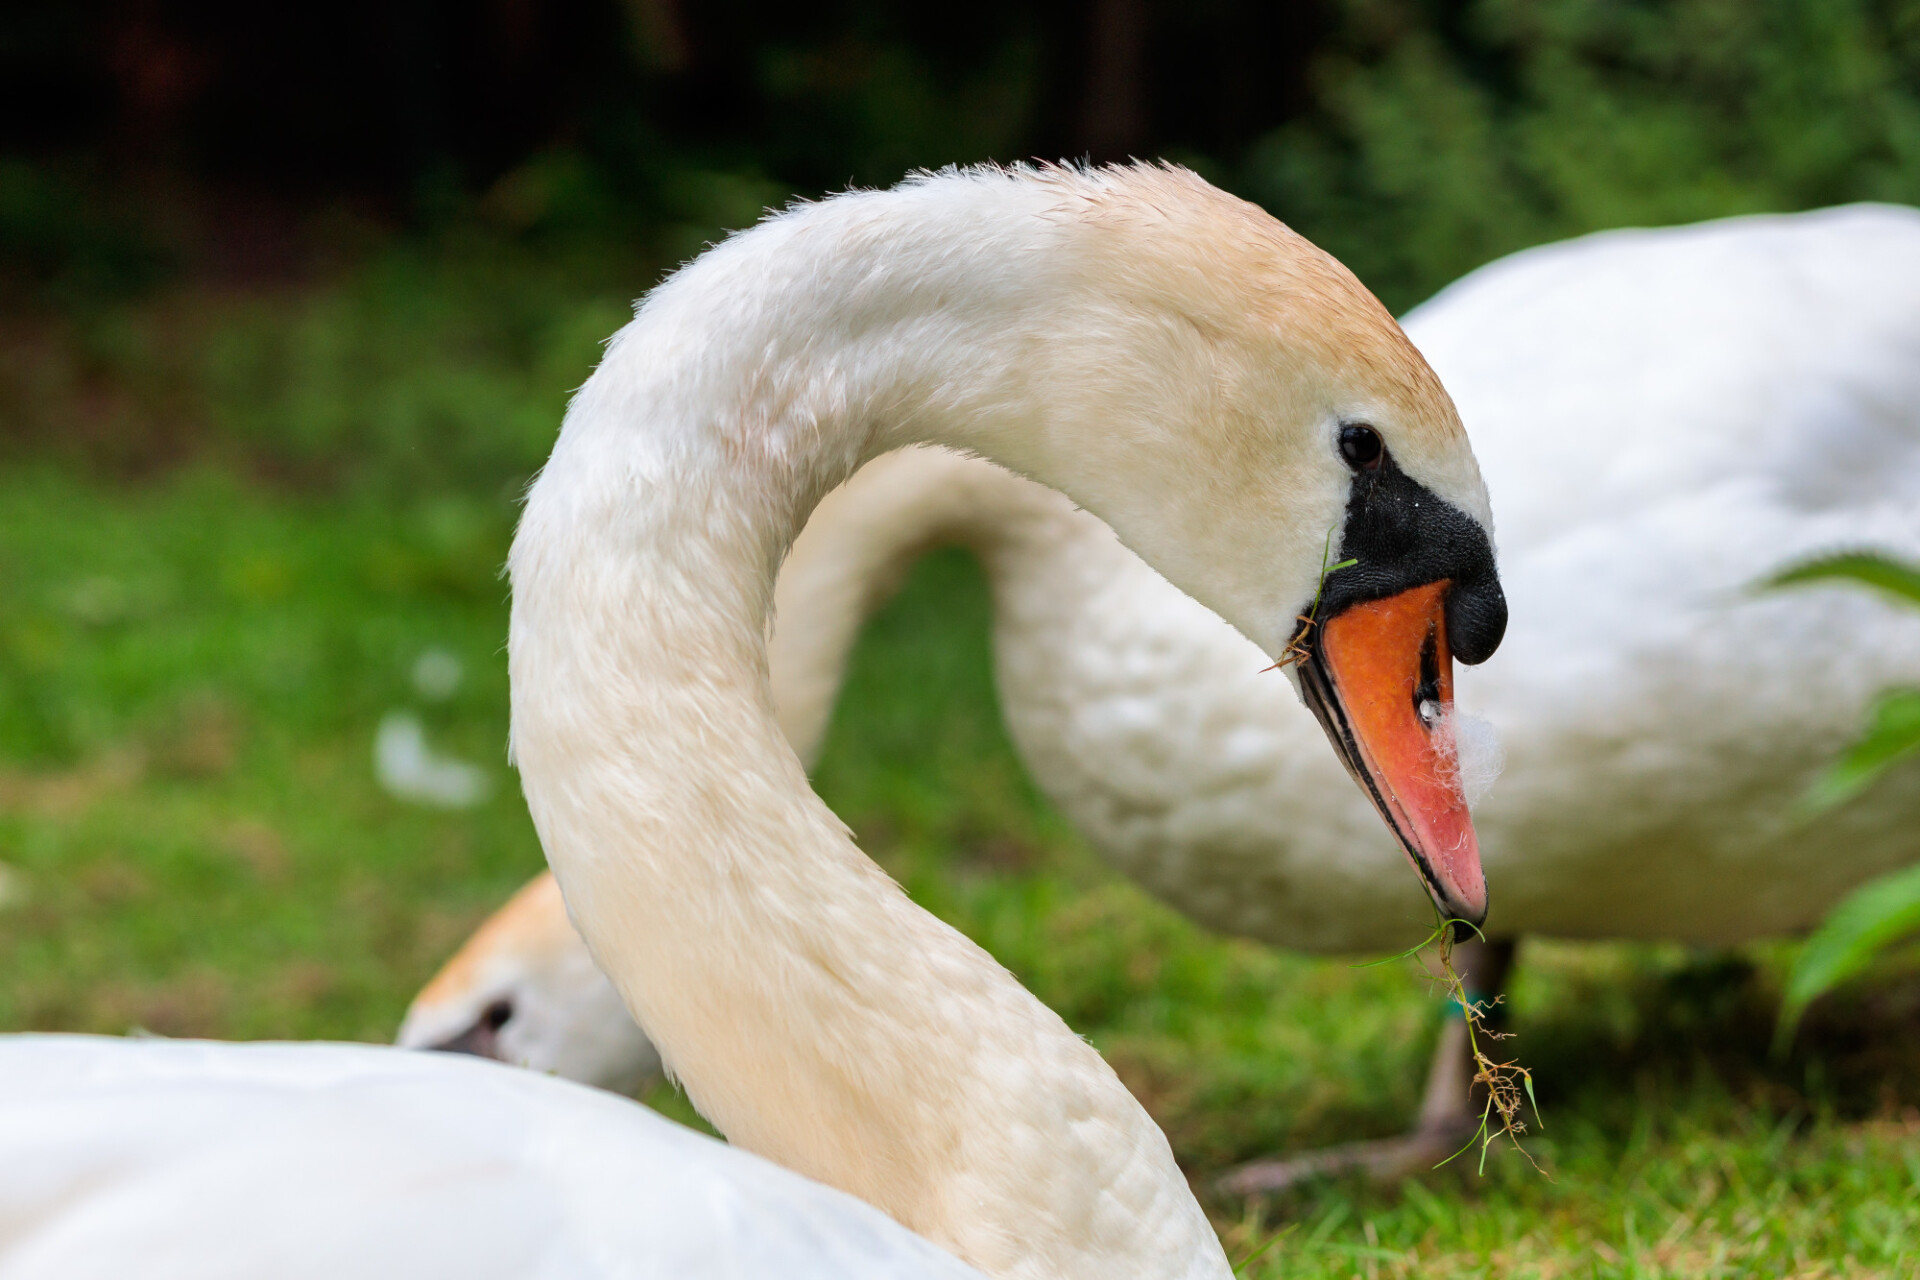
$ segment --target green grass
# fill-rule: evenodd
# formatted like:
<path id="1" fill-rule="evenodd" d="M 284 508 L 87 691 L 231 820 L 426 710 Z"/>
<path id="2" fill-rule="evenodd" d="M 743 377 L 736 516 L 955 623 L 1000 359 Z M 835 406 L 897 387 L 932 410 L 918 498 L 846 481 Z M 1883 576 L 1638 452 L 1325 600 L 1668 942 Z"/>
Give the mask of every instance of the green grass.
<path id="1" fill-rule="evenodd" d="M 505 765 L 504 589 L 494 573 L 509 537 L 510 505 L 438 498 L 409 509 L 354 498 L 268 497 L 219 471 L 193 471 L 139 487 L 78 480 L 62 469 L 0 471 L 0 861 L 10 869 L 10 904 L 0 911 L 0 1026 L 238 1037 L 387 1037 L 414 989 L 472 924 L 540 864 L 539 850 Z M 1518 1049 L 1538 1071 L 1551 1127 L 1534 1142 L 1554 1181 L 1496 1156 L 1484 1177 L 1452 1169 L 1394 1194 L 1334 1183 L 1258 1209 L 1216 1206 L 1236 1254 L 1282 1232 L 1251 1275 L 1896 1275 L 1920 1261 L 1920 985 L 1898 964 L 1810 1022 L 1801 1058 L 1773 1067 L 1764 1053 L 1778 984 L 1773 954 L 1697 956 L 1676 948 L 1531 946 L 1514 1002 Z M 817 778 L 823 792 L 919 900 L 978 938 L 1109 1055 L 1199 1174 L 1269 1150 L 1393 1132 L 1411 1110 L 1440 1010 L 1410 966 L 1357 969 L 1207 936 L 1110 875 L 1036 795 L 1007 746 L 992 706 L 983 585 L 971 561 L 949 552 L 929 559 L 865 636 Z M 375 723 L 394 706 L 425 714 L 436 744 L 494 770 L 495 797 L 477 810 L 449 813 L 401 804 L 376 788 L 369 759 Z M 457 654 L 468 676 L 450 702 L 423 703 L 407 673 L 429 647 Z"/>
<path id="2" fill-rule="evenodd" d="M 0 1018 L 6 1025 L 213 1035 L 378 1038 L 390 1033 L 405 991 L 479 915 L 540 862 L 536 841 L 504 771 L 503 588 L 495 573 L 510 513 L 446 499 L 401 516 L 376 507 L 265 503 L 219 474 L 193 474 L 148 491 L 86 489 L 56 472 L 25 470 L 0 483 L 0 845 L 15 899 L 0 920 Z M 372 725 L 388 707 L 412 705 L 409 666 L 429 646 L 456 653 L 469 670 L 463 689 L 444 707 L 426 708 L 440 744 L 491 765 L 501 783 L 491 804 L 456 818 L 394 802 L 372 784 Z"/>

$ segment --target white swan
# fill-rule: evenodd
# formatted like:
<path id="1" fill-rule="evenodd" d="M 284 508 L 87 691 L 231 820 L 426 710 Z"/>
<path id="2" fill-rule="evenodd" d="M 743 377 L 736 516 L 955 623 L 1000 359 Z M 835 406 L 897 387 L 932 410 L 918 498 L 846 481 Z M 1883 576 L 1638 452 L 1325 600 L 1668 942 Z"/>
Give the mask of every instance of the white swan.
<path id="1" fill-rule="evenodd" d="M 1473 429 L 1497 501 L 1514 621 L 1502 661 L 1462 675 L 1462 702 L 1492 719 L 1512 753 L 1506 775 L 1475 816 L 1496 893 L 1489 927 L 1497 933 L 1726 941 L 1800 930 L 1857 882 L 1913 858 L 1920 792 L 1890 785 L 1812 830 L 1789 822 L 1789 802 L 1854 730 L 1877 689 L 1920 680 L 1920 628 L 1908 614 L 1846 591 L 1754 597 L 1747 585 L 1791 560 L 1843 544 L 1920 551 L 1920 213 L 1868 205 L 1794 216 L 1745 218 L 1671 230 L 1608 233 L 1517 254 L 1471 275 L 1407 317 L 1407 330 L 1442 375 Z M 978 548 L 992 584 L 998 684 L 1009 729 L 1036 780 L 1107 858 L 1168 901 L 1213 927 L 1307 950 L 1380 952 L 1406 945 L 1426 919 L 1361 796 L 1343 786 L 1307 712 L 1258 673 L 1260 655 L 1059 496 L 976 460 L 920 451 L 878 460 L 821 505 L 780 578 L 772 674 L 782 717 L 803 756 L 816 747 L 857 621 L 924 545 L 955 540 Z M 566 1033 L 541 1035 L 566 1013 L 602 1017 L 609 988 L 588 968 L 502 946 L 494 935 L 462 950 L 463 981 L 438 980 L 415 1004 L 402 1039 L 435 1044 L 494 1001 L 523 1038 L 497 1052 L 558 1071 Z M 1445 1141 L 1467 1098 L 1452 1043 L 1440 1051 L 1426 1120 Z M 1381 1149 L 1366 1154 L 1410 1166 L 1430 1153 Z M 519 927 L 532 930 L 540 903 L 525 901 Z"/>
<path id="2" fill-rule="evenodd" d="M 862 1202 L 675 1124 L 622 1097 L 495 1064 L 350 1045 L 126 1041 L 79 1036 L 0 1036 L 0 1278 L 11 1280 L 419 1280 L 712 1280 L 775 1276 L 820 1280 L 981 1280 L 974 1271 Z"/>
<path id="3" fill-rule="evenodd" d="M 1362 563 L 1328 579 L 1302 680 L 1438 898 L 1453 912 L 1478 917 L 1485 895 L 1463 801 L 1443 780 L 1450 659 L 1490 653 L 1505 623 L 1480 476 L 1447 396 L 1395 324 L 1346 271 L 1259 212 L 1179 170 L 954 172 L 795 209 L 717 247 L 651 294 L 574 401 L 549 464 L 531 491 L 511 556 L 513 748 L 539 834 L 585 938 L 700 1109 L 740 1147 L 861 1199 L 986 1272 L 1002 1277 L 1228 1277 L 1227 1261 L 1160 1133 L 1098 1055 L 979 948 L 906 900 L 812 793 L 771 711 L 764 640 L 774 572 L 813 503 L 873 455 L 921 439 L 978 450 L 1066 490 L 1277 658 L 1316 591 L 1327 539 Z M 183 1275 L 231 1274 L 288 1187 L 367 1175 L 370 1189 L 311 1225 L 325 1259 L 421 1257 L 424 1236 L 396 1245 L 392 1233 L 468 1228 L 484 1238 L 543 1187 L 546 1219 L 507 1238 L 520 1274 L 656 1274 L 629 1252 L 651 1230 L 711 1251 L 678 1275 L 748 1274 L 796 1221 L 759 1222 L 762 1193 L 818 1211 L 804 1223 L 840 1257 L 796 1259 L 783 1274 L 936 1275 L 941 1263 L 818 1186 L 800 1190 L 745 1154 L 677 1136 L 564 1083 L 395 1050 L 165 1045 L 23 1037 L 1 1047 L 6 1107 L 61 1106 L 60 1139 L 16 1149 L 17 1128 L 0 1125 L 0 1227 L 12 1255 L 63 1275 L 150 1269 L 156 1249 Z M 612 1170 L 596 1194 L 574 1198 L 555 1164 Z M 701 1193 L 647 1200 L 645 1193 L 687 1162 Z M 528 1101 L 497 1147 L 487 1141 L 504 1089 Z M 182 1132 L 169 1098 L 199 1088 L 205 1103 Z M 654 1175 L 629 1197 L 618 1172 L 638 1161 Z M 415 1223 L 405 1207 L 415 1193 L 446 1210 Z M 475 1136 L 434 1155 L 454 1118 Z M 406 1176 L 379 1182 L 379 1140 Z M 448 1189 L 492 1171 L 491 1194 Z M 253 1132 L 273 1134 L 271 1158 L 244 1144 Z"/>
<path id="4" fill-rule="evenodd" d="M 433 1048 L 477 1055 L 621 1092 L 635 1092 L 661 1070 L 660 1054 L 631 1018 L 616 989 L 597 966 L 569 919 L 557 884 L 550 872 L 542 872 L 511 898 L 470 939 L 413 1001 L 395 1042 L 404 1047 Z"/>

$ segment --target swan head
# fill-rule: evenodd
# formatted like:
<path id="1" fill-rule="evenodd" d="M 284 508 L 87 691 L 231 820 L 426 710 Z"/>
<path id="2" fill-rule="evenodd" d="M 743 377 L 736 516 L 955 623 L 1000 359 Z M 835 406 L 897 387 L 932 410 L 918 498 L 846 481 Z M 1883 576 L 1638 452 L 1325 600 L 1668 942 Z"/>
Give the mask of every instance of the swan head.
<path id="1" fill-rule="evenodd" d="M 656 1051 L 631 1019 L 612 983 L 598 970 L 570 924 L 551 874 L 542 874 L 488 920 L 415 998 L 395 1039 L 401 1047 L 472 1054 L 628 1093 L 661 1069 Z"/>
<path id="2" fill-rule="evenodd" d="M 1506 606 L 1494 562 L 1490 500 L 1457 411 L 1438 378 L 1384 307 L 1345 267 L 1261 210 L 1176 167 L 963 170 L 924 175 L 890 191 L 851 193 L 783 212 L 705 253 L 649 296 L 575 401 L 548 469 L 532 491 L 512 559 L 518 621 L 539 582 L 564 582 L 578 561 L 549 551 L 582 510 L 622 511 L 629 477 L 646 476 L 654 503 L 635 517 L 740 535 L 757 565 L 774 566 L 813 503 L 865 458 L 927 441 L 980 454 L 1059 491 L 1104 520 L 1137 555 L 1284 665 L 1298 660 L 1296 680 L 1354 777 L 1388 822 L 1444 915 L 1479 924 L 1487 892 L 1452 742 L 1451 663 L 1490 657 L 1505 630 Z M 730 468 L 768 518 L 713 524 L 697 501 L 709 473 Z M 737 634 L 742 651 L 764 644 L 765 606 L 757 571 Z M 516 693 L 515 743 L 541 699 Z"/>
<path id="3" fill-rule="evenodd" d="M 1500 643 L 1508 614 L 1495 562 L 1489 498 L 1457 411 L 1440 381 L 1385 308 L 1344 266 L 1258 209 L 1181 170 L 1139 166 L 1080 175 L 1079 234 L 1060 264 L 1079 309 L 1065 308 L 1040 345 L 1055 424 L 1019 439 L 987 440 L 982 450 L 1067 494 L 1106 520 L 1135 552 L 1289 668 L 1348 769 L 1395 833 L 1444 917 L 1477 924 L 1486 916 L 1486 888 L 1451 738 L 1452 661 L 1484 662 Z"/>

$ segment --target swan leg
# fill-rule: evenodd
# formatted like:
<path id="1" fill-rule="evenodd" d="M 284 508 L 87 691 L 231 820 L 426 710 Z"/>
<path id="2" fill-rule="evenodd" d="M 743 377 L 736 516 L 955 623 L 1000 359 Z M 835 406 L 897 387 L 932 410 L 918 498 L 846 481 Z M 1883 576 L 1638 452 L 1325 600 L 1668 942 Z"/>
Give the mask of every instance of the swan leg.
<path id="1" fill-rule="evenodd" d="M 1483 1100 L 1472 1084 L 1475 1072 L 1463 1020 L 1455 1015 L 1444 1023 L 1430 1066 L 1426 1088 L 1413 1128 L 1398 1137 L 1340 1145 L 1285 1158 L 1250 1162 L 1223 1175 L 1215 1185 L 1220 1194 L 1239 1197 L 1274 1194 L 1313 1179 L 1359 1173 L 1377 1182 L 1395 1182 L 1430 1168 L 1461 1149 L 1477 1130 Z M 1475 940 L 1454 945 L 1453 960 L 1473 1001 L 1491 1000 L 1503 992 L 1515 953 L 1515 942 L 1505 939 L 1486 942 Z"/>

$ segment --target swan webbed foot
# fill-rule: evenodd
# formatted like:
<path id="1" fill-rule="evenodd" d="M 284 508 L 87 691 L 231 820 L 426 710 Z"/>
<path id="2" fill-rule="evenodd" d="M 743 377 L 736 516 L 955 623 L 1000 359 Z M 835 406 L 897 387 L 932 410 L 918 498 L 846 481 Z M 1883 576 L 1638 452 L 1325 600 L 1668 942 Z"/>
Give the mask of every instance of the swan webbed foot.
<path id="1" fill-rule="evenodd" d="M 1427 1171 L 1461 1150 L 1474 1136 L 1475 1122 L 1465 1117 L 1459 1126 L 1444 1128 L 1419 1127 L 1398 1137 L 1343 1144 L 1285 1158 L 1255 1161 L 1236 1168 L 1215 1181 L 1216 1192 L 1224 1197 L 1245 1198 L 1278 1194 L 1316 1180 L 1359 1175 L 1374 1183 L 1393 1184 Z"/>

